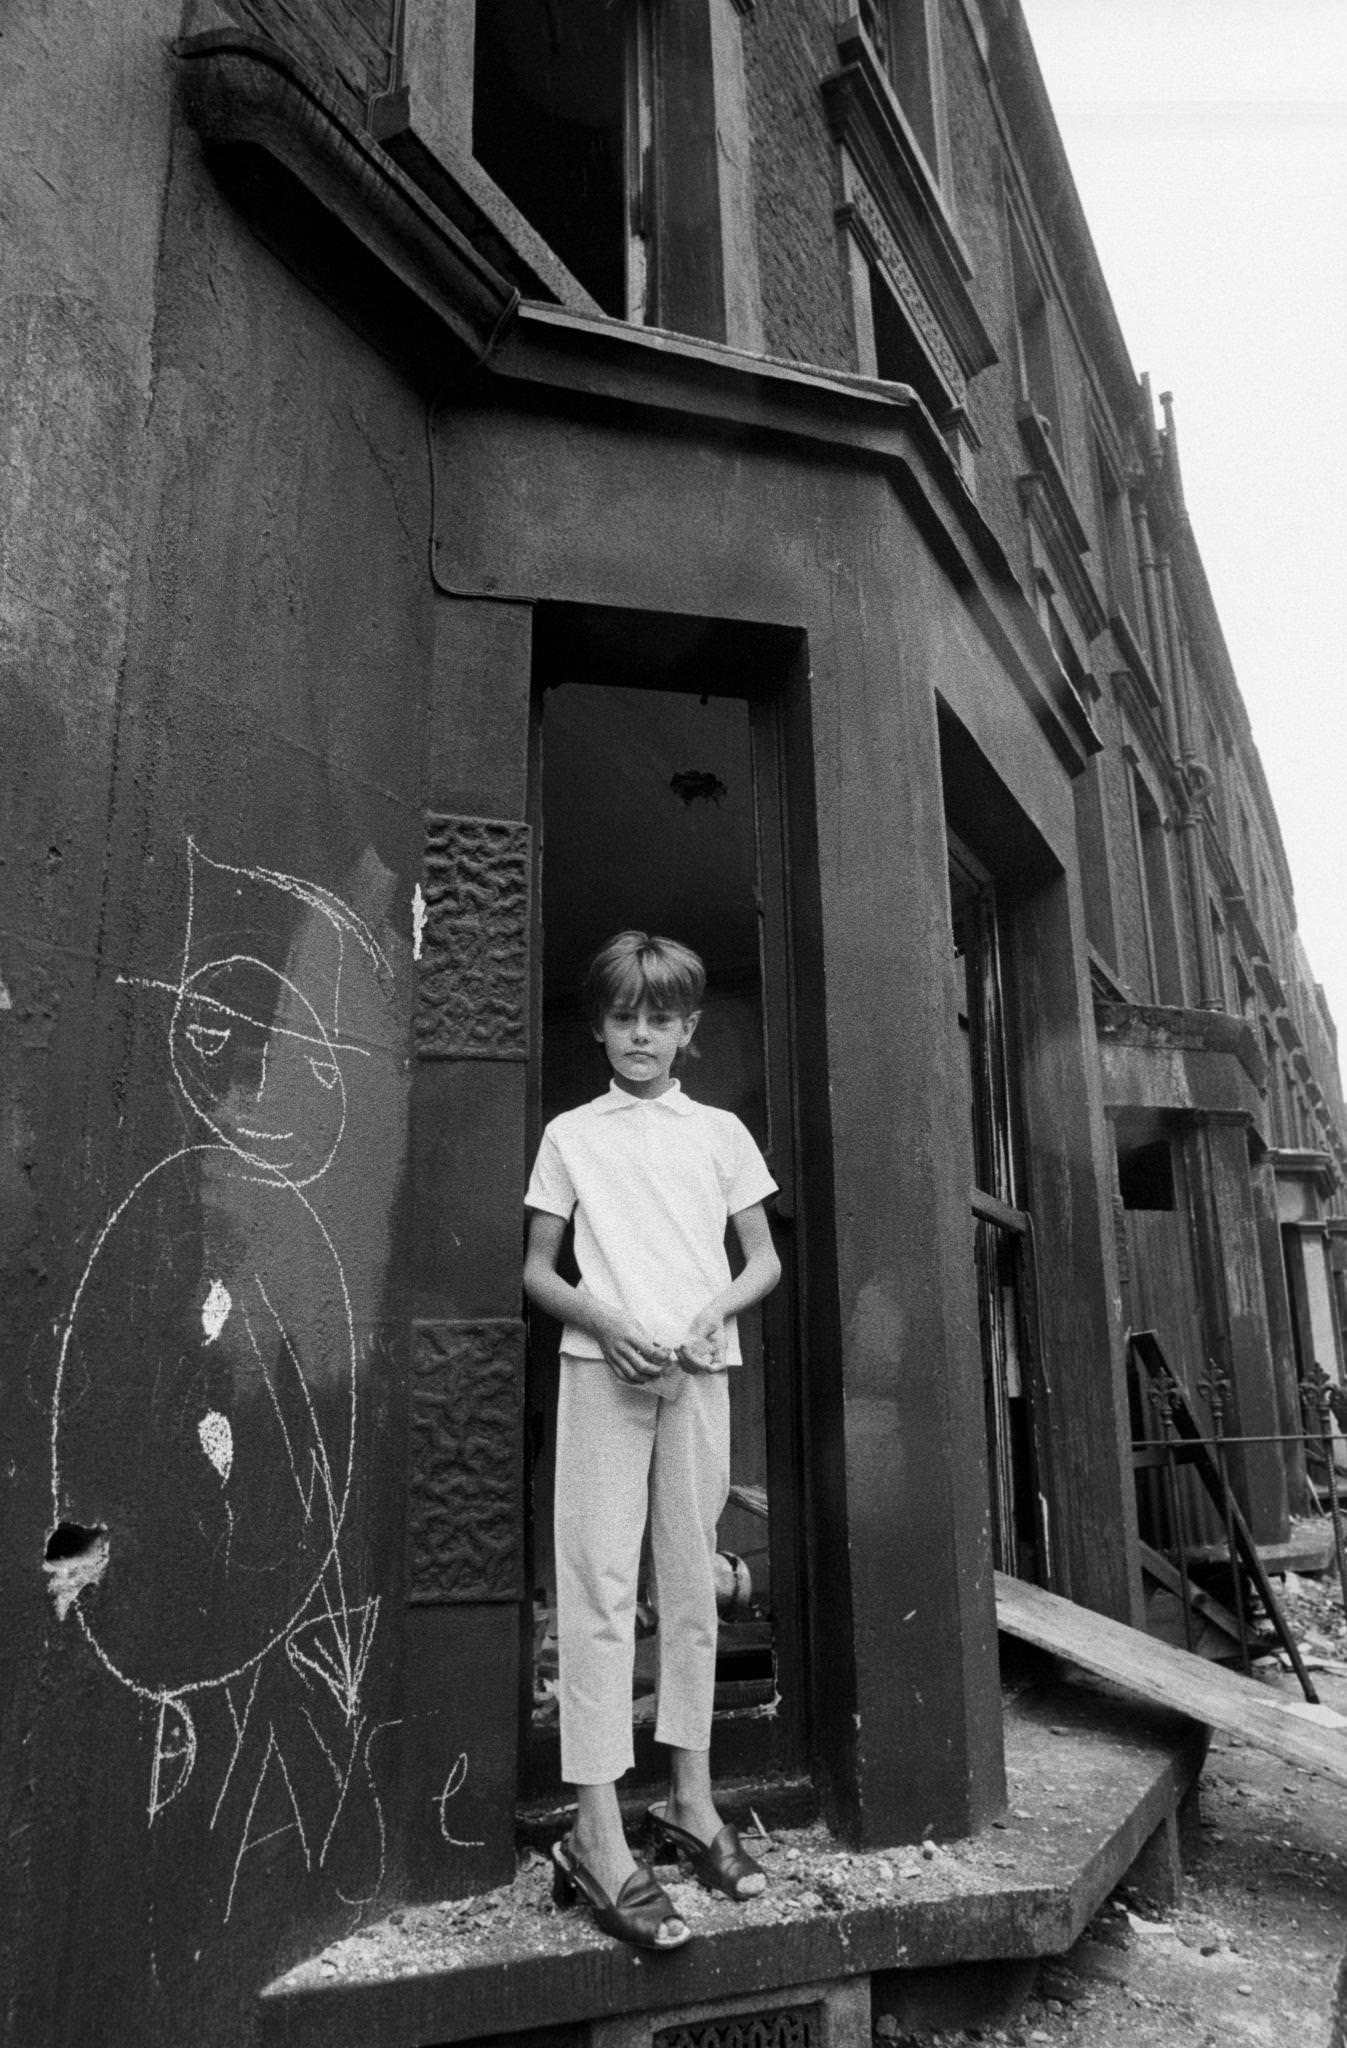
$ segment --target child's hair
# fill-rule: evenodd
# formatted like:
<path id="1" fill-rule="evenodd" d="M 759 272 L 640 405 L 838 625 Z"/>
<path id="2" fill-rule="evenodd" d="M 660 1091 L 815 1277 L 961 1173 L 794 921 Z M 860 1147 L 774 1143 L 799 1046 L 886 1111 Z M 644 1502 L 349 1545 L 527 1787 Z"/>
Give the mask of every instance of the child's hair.
<path id="1" fill-rule="evenodd" d="M 599 1028 L 606 1013 L 613 1008 L 635 1006 L 643 997 L 652 1004 L 685 1016 L 701 1008 L 706 982 L 705 967 L 697 954 L 674 940 L 630 929 L 617 934 L 598 950 L 590 963 L 582 989 L 590 1023 Z"/>

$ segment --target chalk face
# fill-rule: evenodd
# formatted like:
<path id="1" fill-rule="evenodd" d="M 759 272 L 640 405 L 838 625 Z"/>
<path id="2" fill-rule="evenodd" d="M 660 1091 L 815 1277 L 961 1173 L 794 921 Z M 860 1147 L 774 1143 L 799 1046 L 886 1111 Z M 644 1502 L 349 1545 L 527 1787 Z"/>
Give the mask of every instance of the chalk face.
<path id="1" fill-rule="evenodd" d="M 171 1021 L 170 1050 L 174 1071 L 185 1096 L 212 1131 L 249 1163 L 303 1187 L 326 1171 L 340 1143 L 346 1112 L 346 1088 L 338 1055 L 316 1008 L 292 981 L 261 961 L 240 954 L 201 968 L 185 982 Z"/>
<path id="2" fill-rule="evenodd" d="M 357 1383 L 354 1325 L 342 1260 L 316 1204 L 346 1128 L 349 1072 L 358 1079 L 370 1053 L 339 1028 L 344 986 L 356 972 L 388 980 L 387 963 L 364 922 L 329 892 L 290 875 L 212 863 L 189 844 L 187 924 L 178 979 L 146 984 L 169 994 L 168 1061 L 199 1138 L 149 1168 L 116 1206 L 94 1243 L 63 1334 L 53 1413 L 53 1514 L 108 1529 L 110 1568 L 77 1606 L 79 1625 L 113 1675 L 151 1699 L 181 1701 L 247 1671 L 272 1649 L 300 1655 L 294 1631 L 335 1630 L 323 1682 L 340 1673 L 343 1711 L 356 1680 L 349 1593 L 339 1550 L 352 1479 Z M 285 928 L 284 970 L 261 957 Z"/>

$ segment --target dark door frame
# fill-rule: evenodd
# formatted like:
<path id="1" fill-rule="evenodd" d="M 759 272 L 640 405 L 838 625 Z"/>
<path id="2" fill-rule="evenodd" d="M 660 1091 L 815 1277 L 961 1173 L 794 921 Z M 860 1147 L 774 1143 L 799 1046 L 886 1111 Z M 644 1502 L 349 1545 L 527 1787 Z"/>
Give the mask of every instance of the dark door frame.
<path id="1" fill-rule="evenodd" d="M 733 622 L 709 622 L 725 643 L 719 653 L 683 664 L 676 652 L 682 618 L 673 615 L 663 638 L 652 615 L 556 602 L 536 605 L 529 763 L 529 816 L 534 828 L 530 979 L 533 1020 L 527 1089 L 527 1148 L 533 1157 L 542 1132 L 543 986 L 542 865 L 547 853 L 542 798 L 542 734 L 555 642 L 601 618 L 603 647 L 586 681 L 736 697 L 748 705 L 753 771 L 764 1062 L 768 1123 L 765 1157 L 781 1192 L 768 1208 L 783 1279 L 762 1310 L 763 1370 L 767 1378 L 766 1437 L 776 1698 L 768 1708 L 716 1719 L 712 1766 L 718 1782 L 774 1785 L 795 1810 L 807 1799 L 813 1719 L 809 1571 L 806 1536 L 811 1501 L 805 1453 L 805 1241 L 814 1218 L 805 1211 L 800 1136 L 799 906 L 813 869 L 811 797 L 795 797 L 813 754 L 801 716 L 807 669 L 799 634 Z M 519 1787 L 527 1816 L 555 1800 L 559 1784 L 554 1743 L 539 1742 L 531 1728 L 532 1616 L 527 1600 L 521 1611 Z M 662 1773 L 652 1735 L 637 1728 L 631 1787 L 655 1782 Z M 526 1579 L 532 1585 L 532 1516 L 525 1502 Z M 624 625 L 631 631 L 629 652 L 619 645 Z"/>

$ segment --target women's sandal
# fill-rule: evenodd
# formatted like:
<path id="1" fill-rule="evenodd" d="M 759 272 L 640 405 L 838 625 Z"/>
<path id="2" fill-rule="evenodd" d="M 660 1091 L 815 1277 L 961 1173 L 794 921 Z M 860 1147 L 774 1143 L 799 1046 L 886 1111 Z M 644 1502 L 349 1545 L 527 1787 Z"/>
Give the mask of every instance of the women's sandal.
<path id="1" fill-rule="evenodd" d="M 552 1847 L 553 1874 L 552 1891 L 555 1904 L 562 1908 L 575 1904 L 577 1893 L 582 1894 L 598 1927 L 619 1940 L 644 1949 L 669 1951 L 681 1948 L 693 1935 L 690 1927 L 672 1938 L 660 1938 L 660 1929 L 681 1917 L 647 1865 L 640 1861 L 612 1901 L 584 1863 L 575 1854 L 567 1840 L 557 1840 Z"/>
<path id="2" fill-rule="evenodd" d="M 668 1820 L 663 1805 L 652 1805 L 647 1811 L 649 1824 L 658 1842 L 687 1858 L 697 1879 L 709 1889 L 717 1890 L 733 1901 L 742 1902 L 759 1895 L 758 1891 L 743 1893 L 741 1887 L 747 1879 L 766 1876 L 761 1865 L 744 1851 L 737 1829 L 730 1823 L 725 1824 L 708 1845 Z"/>

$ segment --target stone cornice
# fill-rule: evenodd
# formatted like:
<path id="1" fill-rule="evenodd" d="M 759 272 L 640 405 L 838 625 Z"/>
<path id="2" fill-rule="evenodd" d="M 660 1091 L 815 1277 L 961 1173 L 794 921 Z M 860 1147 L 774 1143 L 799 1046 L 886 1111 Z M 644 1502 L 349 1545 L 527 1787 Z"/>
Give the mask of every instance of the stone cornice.
<path id="1" fill-rule="evenodd" d="M 920 525 L 934 553 L 974 611 L 980 626 L 1067 772 L 1076 775 L 1101 744 L 1086 711 L 1057 661 L 996 535 L 963 484 L 943 438 L 915 393 L 900 384 L 758 356 L 722 344 L 609 319 L 583 317 L 557 307 L 525 304 L 491 363 L 495 396 L 503 400 L 507 384 L 580 407 L 638 408 L 673 432 L 825 452 L 833 459 L 874 466 L 887 474 Z M 460 566 L 445 565 L 452 581 Z"/>
<path id="2" fill-rule="evenodd" d="M 858 20 L 852 18 L 837 30 L 841 68 L 821 82 L 832 133 L 851 159 L 873 209 L 906 264 L 914 290 L 939 328 L 965 380 L 996 361 L 998 355 L 967 286 L 973 267 L 947 214 L 930 170 L 896 96 Z"/>
<path id="3" fill-rule="evenodd" d="M 967 400 L 966 376 L 944 328 L 923 293 L 913 271 L 868 186 L 859 177 L 850 181 L 850 198 L 835 210 L 838 224 L 851 231 L 870 261 L 883 273 L 906 312 L 943 387 L 951 407 L 965 407 Z"/>
<path id="4" fill-rule="evenodd" d="M 1329 1153 L 1313 1149 L 1289 1148 L 1274 1148 L 1266 1156 L 1278 1179 L 1290 1181 L 1308 1181 L 1323 1197 L 1331 1194 L 1337 1179 L 1334 1159 Z M 1303 1219 L 1314 1227 L 1322 1228 L 1322 1219 Z"/>
<path id="5" fill-rule="evenodd" d="M 1005 672 L 1069 774 L 1077 774 L 1100 743 L 1083 707 L 1063 676 L 996 535 L 970 496 L 937 426 L 914 392 L 902 385 L 751 355 L 731 347 L 570 309 L 526 302 L 373 139 L 351 125 L 331 95 L 270 40 L 231 27 L 189 36 L 175 46 L 187 112 L 223 179 L 232 173 L 256 231 L 359 327 L 381 323 L 376 340 L 440 382 L 460 351 L 490 362 L 493 398 L 508 404 L 510 390 L 542 404 L 639 410 L 681 434 L 757 439 L 883 470 L 976 615 Z"/>
<path id="6" fill-rule="evenodd" d="M 455 342 L 475 358 L 485 354 L 518 304 L 518 293 L 365 132 L 353 127 L 336 100 L 287 53 L 265 37 L 228 27 L 187 36 L 174 45 L 186 110 L 205 148 L 222 170 L 240 173 L 241 196 L 266 236 L 337 301 L 366 298 L 366 310 L 393 332 L 403 322 L 408 352 L 436 352 Z M 381 303 L 373 308 L 364 282 L 375 275 L 381 282 Z M 389 281 L 402 289 L 390 306 Z"/>
<path id="7" fill-rule="evenodd" d="M 1097 1039 L 1160 1054 L 1179 1052 L 1217 1053 L 1235 1058 L 1256 1087 L 1262 1089 L 1266 1079 L 1266 1061 L 1252 1029 L 1244 1019 L 1223 1012 L 1095 1001 L 1094 1010 Z"/>

